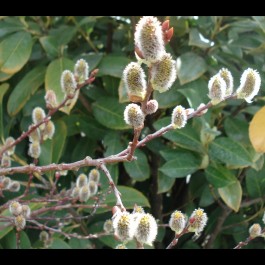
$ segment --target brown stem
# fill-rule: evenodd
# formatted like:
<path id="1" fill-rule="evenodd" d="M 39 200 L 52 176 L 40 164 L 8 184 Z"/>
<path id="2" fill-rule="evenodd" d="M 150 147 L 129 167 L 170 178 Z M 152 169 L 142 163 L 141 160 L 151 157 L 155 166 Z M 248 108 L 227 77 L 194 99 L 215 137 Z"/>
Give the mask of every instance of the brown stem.
<path id="1" fill-rule="evenodd" d="M 178 239 L 185 234 L 189 232 L 189 223 L 180 234 L 176 234 L 174 238 L 167 247 L 166 249 L 171 249 L 178 243 Z"/>

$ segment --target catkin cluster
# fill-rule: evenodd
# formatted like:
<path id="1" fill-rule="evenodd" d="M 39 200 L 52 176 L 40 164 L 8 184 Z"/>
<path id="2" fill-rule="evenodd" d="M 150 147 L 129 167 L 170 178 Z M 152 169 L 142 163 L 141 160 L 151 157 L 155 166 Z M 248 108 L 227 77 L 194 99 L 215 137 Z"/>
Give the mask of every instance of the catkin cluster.
<path id="1" fill-rule="evenodd" d="M 11 147 L 5 152 L 4 151 L 1 161 L 1 167 L 10 167 L 11 165 L 11 156 L 14 154 L 15 150 L 15 145 Z M 15 141 L 16 140 L 12 137 L 9 137 L 5 139 L 4 145 L 7 146 L 8 146 L 14 143 Z M 0 148 L 1 150 L 1 145 Z"/>
<path id="2" fill-rule="evenodd" d="M 85 202 L 91 197 L 97 194 L 99 181 L 100 179 L 100 172 L 96 169 L 92 169 L 94 170 L 91 170 L 87 177 L 84 173 L 81 173 L 77 178 L 75 187 L 73 189 L 71 194 L 72 198 L 77 199 L 81 202 Z"/>
<path id="3" fill-rule="evenodd" d="M 3 190 L 7 190 L 11 192 L 18 192 L 20 189 L 20 182 L 11 180 L 9 177 L 4 176 L 0 176 L 0 188 L 1 192 Z"/>

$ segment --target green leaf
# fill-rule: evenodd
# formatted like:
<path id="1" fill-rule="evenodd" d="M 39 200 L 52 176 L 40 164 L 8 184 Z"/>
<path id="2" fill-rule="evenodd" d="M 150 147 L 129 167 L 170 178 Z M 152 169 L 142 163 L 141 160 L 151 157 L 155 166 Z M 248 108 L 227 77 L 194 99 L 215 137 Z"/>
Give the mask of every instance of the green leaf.
<path id="1" fill-rule="evenodd" d="M 159 172 L 158 177 L 158 194 L 168 192 L 173 186 L 175 182 L 175 179 L 173 178 L 171 178 L 167 176 L 161 172 Z"/>
<path id="2" fill-rule="evenodd" d="M 158 169 L 162 172 L 169 177 L 174 178 L 178 178 L 185 177 L 190 174 L 194 173 L 195 171 L 199 169 L 200 163 L 201 162 L 196 156 L 191 153 L 182 153 L 184 154 L 179 155 L 174 159 L 167 162 L 161 167 Z"/>
<path id="3" fill-rule="evenodd" d="M 199 135 L 194 129 L 190 123 L 188 123 L 184 128 L 170 131 L 163 135 L 163 137 L 170 140 L 180 147 L 197 152 L 202 153 L 204 152 L 204 149 L 200 141 L 200 139 Z M 169 117 L 168 117 L 161 119 L 154 123 L 154 126 L 156 130 L 158 130 L 165 126 L 170 125 L 171 121 Z"/>
<path id="4" fill-rule="evenodd" d="M 48 67 L 46 72 L 45 79 L 45 87 L 46 91 L 48 90 L 52 90 L 56 93 L 58 103 L 62 102 L 64 98 L 64 93 L 62 92 L 60 83 L 61 75 L 64 70 L 68 70 L 73 71 L 74 65 L 72 61 L 68 59 L 63 57 L 64 58 L 57 59 L 51 62 Z M 70 106 L 62 108 L 60 110 L 68 114 L 69 114 L 74 105 L 75 105 L 77 98 L 74 98 L 76 99 L 71 101 L 73 102 Z"/>
<path id="5" fill-rule="evenodd" d="M 111 132 L 107 133 L 103 140 L 103 143 L 106 149 L 106 151 L 104 154 L 105 157 L 109 156 L 114 155 L 120 152 L 124 149 L 125 146 L 121 143 L 121 140 L 119 136 L 116 131 L 109 131 Z"/>
<path id="6" fill-rule="evenodd" d="M 53 249 L 71 249 L 71 248 L 66 242 L 59 238 L 53 238 L 52 244 L 51 244 L 50 248 Z"/>
<path id="7" fill-rule="evenodd" d="M 215 202 L 215 201 L 211 192 L 208 185 L 205 185 L 205 186 L 201 195 L 199 205 L 201 207 L 207 207 Z"/>
<path id="8" fill-rule="evenodd" d="M 137 158 L 137 160 L 130 162 L 124 162 L 124 166 L 126 170 L 130 177 L 137 181 L 143 181 L 149 178 L 150 176 L 150 168 L 145 153 L 138 149 L 135 151 L 135 155 Z"/>
<path id="9" fill-rule="evenodd" d="M 0 44 L 0 70 L 6 74 L 13 74 L 19 71 L 26 63 L 29 59 L 31 53 L 32 45 L 32 39 L 30 34 L 26 32 L 19 32 L 5 38 Z"/>
<path id="10" fill-rule="evenodd" d="M 216 165 L 216 166 L 211 165 L 205 170 L 206 176 L 206 178 L 210 184 L 211 183 L 215 188 L 219 188 L 224 187 L 236 182 L 237 180 L 237 179 L 230 170 L 227 169 L 227 168 L 220 165 Z"/>
<path id="11" fill-rule="evenodd" d="M 248 193 L 251 198 L 260 198 L 264 196 L 265 190 L 265 168 L 263 165 L 263 169 L 259 171 L 258 171 L 251 169 L 247 171 L 246 178 L 246 186 Z"/>
<path id="12" fill-rule="evenodd" d="M 214 44 L 213 42 L 205 38 L 196 28 L 192 28 L 190 31 L 189 38 L 189 46 L 195 46 L 200 48 L 205 49 L 212 47 Z"/>
<path id="13" fill-rule="evenodd" d="M 22 109 L 29 99 L 31 95 L 33 95 L 39 87 L 43 84 L 46 68 L 42 66 L 40 66 L 35 68 L 24 76 L 24 77 L 16 86 L 9 97 L 7 105 L 7 109 L 10 116 L 14 116 L 15 115 Z"/>
<path id="14" fill-rule="evenodd" d="M 11 75 L 1 72 L 0 70 L 0 82 L 6 81 L 6 80 L 10 79 L 13 75 L 14 74 L 9 74 Z"/>
<path id="15" fill-rule="evenodd" d="M 3 245 L 5 249 L 16 249 L 17 247 L 16 234 L 14 230 L 11 231 L 11 232 L 6 235 L 3 239 Z M 20 248 L 23 249 L 29 249 L 31 248 L 31 244 L 29 239 L 27 235 L 23 230 L 20 235 Z M 12 228 L 13 230 L 13 227 Z"/>
<path id="16" fill-rule="evenodd" d="M 147 199 L 142 193 L 135 189 L 129 187 L 121 186 L 117 186 L 118 189 L 122 195 L 121 198 L 124 205 L 126 209 L 133 209 L 134 205 L 136 204 L 143 207 L 150 207 L 150 205 Z M 112 191 L 112 193 L 106 196 L 106 199 L 104 203 L 112 207 L 115 205 L 116 205 L 116 198 Z"/>
<path id="17" fill-rule="evenodd" d="M 218 191 L 222 199 L 226 204 L 226 205 L 232 209 L 237 213 L 240 207 L 242 196 L 242 190 L 240 182 L 237 180 L 236 182 L 225 187 L 219 188 Z"/>
<path id="18" fill-rule="evenodd" d="M 50 58 L 54 58 L 58 57 L 59 53 L 59 49 L 58 44 L 55 37 L 51 36 L 43 36 L 45 37 L 41 37 L 39 40 L 43 48 L 47 54 Z"/>
<path id="19" fill-rule="evenodd" d="M 103 54 L 101 53 L 88 53 L 90 54 L 83 55 L 78 57 L 78 59 L 81 59 L 82 58 L 87 61 L 87 62 L 89 66 L 89 71 L 91 71 L 97 67 L 101 61 L 103 57 Z M 101 71 L 101 69 L 98 70 Z"/>
<path id="20" fill-rule="evenodd" d="M 195 80 L 204 74 L 207 70 L 207 66 L 203 58 L 192 52 L 188 52 L 180 56 L 177 60 L 177 69 L 178 75 L 181 85 L 188 83 Z"/>
<path id="21" fill-rule="evenodd" d="M 130 62 L 130 61 L 128 58 L 120 56 L 108 55 L 103 58 L 100 63 L 99 66 L 100 72 L 99 70 L 98 76 L 109 75 L 115 77 L 121 78 L 122 76 L 122 74 L 125 68 Z"/>
<path id="22" fill-rule="evenodd" d="M 93 104 L 93 112 L 97 121 L 106 127 L 112 129 L 117 130 L 121 130 L 130 128 L 125 122 L 123 117 L 124 113 L 125 106 L 119 103 L 117 99 L 112 97 L 108 97 L 108 98 L 104 97 L 99 99 L 94 103 Z"/>
<path id="23" fill-rule="evenodd" d="M 242 145 L 237 142 L 234 141 L 229 138 L 223 137 L 221 137 L 216 139 L 210 144 L 209 149 L 209 154 L 211 159 L 212 157 L 236 168 L 251 166 L 252 162 L 250 155 L 247 151 Z"/>
<path id="24" fill-rule="evenodd" d="M 2 140 L 4 136 L 4 132 L 3 117 L 3 98 L 5 94 L 8 90 L 10 86 L 9 85 L 8 83 L 3 83 L 5 84 L 0 85 L 0 136 Z"/>

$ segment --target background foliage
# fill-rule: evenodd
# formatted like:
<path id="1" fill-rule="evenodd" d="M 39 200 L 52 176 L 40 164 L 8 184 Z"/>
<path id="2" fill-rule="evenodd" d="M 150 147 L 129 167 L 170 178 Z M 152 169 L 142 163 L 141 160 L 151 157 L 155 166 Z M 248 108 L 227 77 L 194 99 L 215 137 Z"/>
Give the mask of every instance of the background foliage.
<path id="1" fill-rule="evenodd" d="M 184 236 L 178 244 L 178 248 L 199 248 L 204 247 L 231 248 L 248 236 L 248 227 L 255 222 L 261 223 L 261 218 L 264 211 L 265 169 L 263 153 L 257 153 L 250 142 L 249 133 L 249 124 L 256 112 L 264 105 L 265 17 L 190 17 L 172 16 L 167 18 L 174 28 L 174 36 L 167 48 L 178 62 L 178 79 L 169 92 L 161 94 L 155 92 L 154 97 L 159 103 L 159 111 L 147 119 L 143 134 L 146 135 L 168 124 L 173 107 L 180 104 L 186 107 L 197 108 L 201 103 L 208 103 L 207 90 L 208 79 L 223 67 L 227 67 L 234 75 L 236 89 L 243 70 L 249 67 L 256 69 L 260 72 L 262 80 L 262 88 L 254 103 L 250 105 L 240 100 L 233 100 L 216 106 L 201 118 L 192 119 L 184 129 L 170 132 L 158 139 L 154 140 L 136 152 L 138 159 L 131 163 L 113 165 L 108 167 L 122 194 L 125 207 L 132 208 L 135 203 L 143 206 L 163 223 L 167 223 L 172 210 L 178 209 L 188 214 L 198 207 L 204 207 L 210 219 L 203 234 L 198 240 L 193 241 L 190 234 Z M 91 70 L 99 67 L 99 74 L 94 84 L 82 90 L 75 106 L 70 106 L 55 115 L 56 136 L 43 144 L 39 165 L 52 163 L 77 161 L 88 155 L 94 158 L 107 156 L 121 152 L 132 138 L 132 130 L 124 123 L 123 114 L 127 100 L 127 95 L 121 80 L 123 70 L 128 63 L 134 59 L 134 26 L 140 17 L 107 17 L 99 16 L 77 17 L 73 16 L 35 17 L 0 17 L 0 134 L 1 140 L 9 136 L 17 137 L 26 130 L 31 122 L 31 110 L 37 106 L 45 108 L 44 96 L 47 89 L 54 89 L 59 99 L 63 98 L 59 81 L 63 69 L 72 69 L 77 59 L 83 58 L 87 60 Z M 55 234 L 51 248 L 115 247 L 117 243 L 112 236 L 89 240 L 67 239 Z M 112 216 L 110 210 L 99 208 L 94 216 L 81 224 L 86 233 L 100 232 L 104 221 Z M 12 166 L 21 165 L 31 162 L 27 154 L 28 141 L 25 140 L 16 147 L 16 153 L 13 157 Z M 39 232 L 26 229 L 22 234 L 22 248 L 40 247 L 38 236 Z M 0 232 L 0 248 L 15 248 L 15 233 L 11 228 Z M 69 189 L 80 172 L 87 173 L 90 169 L 83 168 L 76 172 L 70 172 L 59 180 L 59 189 Z M 173 232 L 160 226 L 156 248 L 165 247 L 173 237 Z M 24 186 L 19 193 L 4 193 L 5 197 L 0 199 L 0 205 L 24 192 Z M 264 134 L 261 124 L 265 124 L 264 115 L 260 115 L 253 131 Z M 250 248 L 264 248 L 263 239 L 257 239 L 246 247 Z M 70 223 L 67 227 L 68 231 L 81 232 L 80 224 Z M 100 191 L 108 190 L 107 180 L 102 175 Z M 114 195 L 106 195 L 106 205 L 114 206 Z M 13 177 L 26 183 L 28 176 L 18 175 Z M 207 235 L 213 233 L 215 236 L 214 241 L 205 242 Z M 36 189 L 34 196 L 43 196 L 44 191 Z M 259 151 L 264 152 L 264 147 L 259 144 Z M 162 22 L 167 17 L 158 17 Z M 186 177 L 191 174 L 189 184 Z M 66 213 L 59 212 L 58 217 Z M 51 173 L 46 177 L 52 179 Z M 33 207 L 39 207 L 36 203 Z"/>

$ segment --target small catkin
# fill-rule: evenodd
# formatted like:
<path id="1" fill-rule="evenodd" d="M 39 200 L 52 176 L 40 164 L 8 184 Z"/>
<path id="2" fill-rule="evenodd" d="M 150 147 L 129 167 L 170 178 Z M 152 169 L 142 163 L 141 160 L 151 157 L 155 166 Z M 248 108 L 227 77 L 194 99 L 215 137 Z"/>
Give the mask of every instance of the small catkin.
<path id="1" fill-rule="evenodd" d="M 17 216 L 21 214 L 22 212 L 22 207 L 20 203 L 16 201 L 12 201 L 14 202 L 11 202 L 9 206 L 9 210 L 12 215 Z"/>
<path id="2" fill-rule="evenodd" d="M 104 231 L 107 233 L 113 233 L 114 231 L 113 225 L 113 221 L 110 219 L 109 219 L 105 221 L 103 227 Z"/>
<path id="3" fill-rule="evenodd" d="M 155 113 L 158 109 L 158 102 L 155 100 L 149 100 L 146 105 L 145 112 L 145 113 L 149 115 Z"/>
<path id="4" fill-rule="evenodd" d="M 79 198 L 80 202 L 85 202 L 89 199 L 90 195 L 90 190 L 88 185 L 83 186 L 80 190 L 79 194 Z"/>
<path id="5" fill-rule="evenodd" d="M 124 244 L 120 244 L 116 246 L 115 249 L 127 249 L 127 248 Z"/>
<path id="6" fill-rule="evenodd" d="M 198 208 L 200 209 L 195 209 L 192 214 L 189 220 L 190 224 L 189 229 L 190 232 L 195 232 L 196 235 L 203 231 L 203 230 L 206 225 L 208 219 L 207 214 L 203 211 L 205 210 Z"/>
<path id="7" fill-rule="evenodd" d="M 10 185 L 12 182 L 10 178 L 9 177 L 5 177 L 3 178 L 1 183 L 2 183 L 3 190 L 8 190 L 10 186 Z"/>
<path id="8" fill-rule="evenodd" d="M 88 184 L 90 191 L 91 196 L 92 196 L 96 195 L 98 190 L 98 186 L 96 182 L 91 180 L 91 181 L 88 182 Z"/>
<path id="9" fill-rule="evenodd" d="M 248 69 L 244 71 L 241 77 L 240 82 L 240 87 L 236 90 L 237 98 L 246 100 L 246 102 L 251 103 L 253 98 L 258 94 L 261 84 L 261 79 L 259 74 L 257 71 L 250 68 L 248 68 Z"/>
<path id="10" fill-rule="evenodd" d="M 138 129 L 142 127 L 144 124 L 144 119 L 145 117 L 140 107 L 136 104 L 132 103 L 133 104 L 129 104 L 125 109 L 124 114 L 124 119 L 127 124 L 135 128 L 133 129 Z"/>
<path id="11" fill-rule="evenodd" d="M 77 86 L 77 84 L 75 80 L 74 74 L 70 71 L 68 70 L 66 70 L 62 73 L 61 78 L 61 87 L 64 94 L 70 97 L 74 97 L 75 93 L 75 90 Z"/>
<path id="12" fill-rule="evenodd" d="M 219 72 L 219 74 L 224 81 L 225 81 L 226 85 L 226 89 L 225 96 L 230 96 L 233 92 L 233 77 L 231 73 L 228 69 L 224 68 L 222 68 Z"/>
<path id="13" fill-rule="evenodd" d="M 135 41 L 135 45 L 141 52 L 145 60 L 149 63 L 154 63 L 161 59 L 161 58 L 165 52 L 165 48 L 164 44 L 162 27 L 160 22 L 155 17 L 151 16 L 145 16 L 140 19 L 140 20 L 137 25 L 134 37 Z"/>
<path id="14" fill-rule="evenodd" d="M 211 102 L 214 106 L 215 105 L 219 103 L 223 100 L 224 100 L 226 93 L 226 83 L 222 77 L 221 78 L 220 74 L 217 74 L 210 79 L 208 85 L 209 93 L 208 95 L 211 100 Z"/>
<path id="15" fill-rule="evenodd" d="M 36 129 L 32 132 L 29 134 L 29 140 L 31 143 L 35 142 L 39 142 L 40 140 L 40 131 L 38 127 L 37 129 Z M 29 128 L 29 131 L 32 127 L 33 126 L 29 126 L 28 130 Z"/>
<path id="16" fill-rule="evenodd" d="M 27 205 L 22 205 L 22 213 L 21 213 L 25 218 L 29 218 L 31 214 L 31 210 L 29 206 Z"/>
<path id="17" fill-rule="evenodd" d="M 181 105 L 175 107 L 172 113 L 171 123 L 175 129 L 179 129 L 185 127 L 185 126 L 187 122 L 187 114 L 185 108 L 184 109 Z"/>
<path id="18" fill-rule="evenodd" d="M 47 242 L 49 239 L 49 235 L 46 231 L 42 231 L 39 235 L 39 237 L 40 241 L 45 242 Z"/>
<path id="19" fill-rule="evenodd" d="M 13 137 L 9 137 L 5 140 L 5 144 L 6 146 L 14 143 L 15 139 Z M 15 146 L 12 147 L 7 150 L 7 155 L 9 156 L 13 155 L 15 150 Z"/>
<path id="20" fill-rule="evenodd" d="M 57 107 L 58 106 L 57 97 L 54 91 L 52 90 L 47 90 L 44 98 L 46 103 L 46 107 L 49 109 L 53 109 Z"/>
<path id="21" fill-rule="evenodd" d="M 89 181 L 96 181 L 94 182 L 99 183 L 100 177 L 100 172 L 96 169 L 92 169 L 89 174 L 88 177 L 89 177 Z"/>
<path id="22" fill-rule="evenodd" d="M 186 219 L 184 215 L 181 211 L 177 211 L 176 209 L 171 215 L 171 217 L 169 221 L 169 226 L 176 234 L 180 234 L 183 230 L 185 227 L 186 223 Z"/>
<path id="23" fill-rule="evenodd" d="M 128 93 L 129 100 L 133 102 L 141 102 L 145 99 L 146 93 L 146 84 L 145 75 L 144 71 L 138 63 L 131 62 L 127 67 L 126 67 L 123 73 L 123 77 L 124 83 Z"/>
<path id="24" fill-rule="evenodd" d="M 74 74 L 77 79 L 79 84 L 81 84 L 88 79 L 89 70 L 89 66 L 85 60 L 83 59 L 81 59 L 77 61 L 74 68 Z"/>
<path id="25" fill-rule="evenodd" d="M 161 60 L 154 65 L 153 66 L 151 70 L 151 82 L 154 90 L 158 90 L 161 94 L 162 93 L 166 91 L 169 90 L 175 81 L 177 76 L 176 67 L 176 62 L 172 59 L 171 55 L 167 53 L 162 56 Z"/>
<path id="26" fill-rule="evenodd" d="M 75 199 L 78 199 L 79 198 L 80 188 L 78 187 L 74 187 L 74 188 L 71 193 L 71 197 Z"/>
<path id="27" fill-rule="evenodd" d="M 42 108 L 38 107 L 37 107 L 33 109 L 32 114 L 32 119 L 34 124 L 39 124 L 37 123 L 42 122 L 46 115 L 44 110 Z M 43 128 L 44 130 L 45 124 L 42 124 L 40 127 L 41 131 Z"/>
<path id="28" fill-rule="evenodd" d="M 87 185 L 88 181 L 87 176 L 83 173 L 81 173 L 78 177 L 76 181 L 76 186 L 80 188 L 86 185 Z"/>
<path id="29" fill-rule="evenodd" d="M 3 154 L 3 156 L 1 162 L 1 167 L 11 167 L 11 159 L 7 154 Z"/>
<path id="30" fill-rule="evenodd" d="M 118 214 L 117 214 L 113 220 L 113 226 L 115 235 L 123 242 L 128 241 L 132 239 L 135 233 L 135 222 L 132 215 L 130 213 L 126 212 L 122 212 Z"/>
<path id="31" fill-rule="evenodd" d="M 43 134 L 43 138 L 44 140 L 48 139 L 52 139 L 53 136 L 55 132 L 55 127 L 53 122 L 52 121 L 48 121 L 44 129 Z"/>
<path id="32" fill-rule="evenodd" d="M 145 244 L 152 245 L 157 235 L 158 229 L 157 223 L 156 222 L 153 216 L 149 214 L 143 214 L 143 215 L 139 217 L 136 221 L 137 223 L 136 227 L 135 236 L 138 242 Z"/>
<path id="33" fill-rule="evenodd" d="M 23 215 L 19 215 L 15 217 L 15 225 L 18 231 L 20 231 L 24 229 L 26 224 L 26 220 Z"/>
<path id="34" fill-rule="evenodd" d="M 255 238 L 261 235 L 262 229 L 260 225 L 256 223 L 257 224 L 253 224 L 249 229 L 249 234 L 251 238 Z"/>
<path id="35" fill-rule="evenodd" d="M 34 143 L 30 143 L 29 148 L 28 155 L 32 157 L 33 158 L 38 159 L 41 153 L 41 149 L 40 144 L 39 142 L 32 142 Z"/>
<path id="36" fill-rule="evenodd" d="M 12 181 L 8 189 L 10 190 L 8 191 L 14 192 L 18 192 L 19 191 L 21 186 L 19 182 L 17 181 Z"/>

